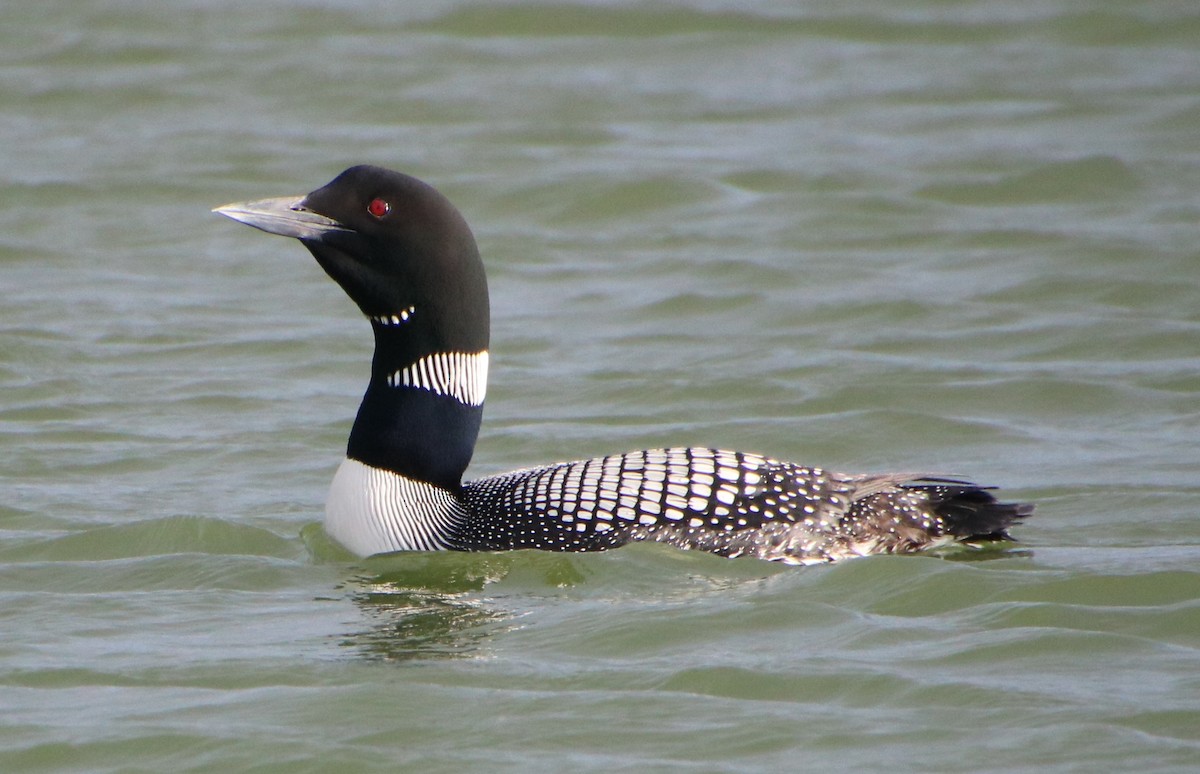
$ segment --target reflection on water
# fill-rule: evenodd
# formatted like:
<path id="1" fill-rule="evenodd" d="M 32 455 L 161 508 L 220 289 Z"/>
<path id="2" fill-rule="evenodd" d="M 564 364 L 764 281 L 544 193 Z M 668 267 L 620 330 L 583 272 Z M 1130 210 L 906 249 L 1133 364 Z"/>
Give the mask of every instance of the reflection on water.
<path id="1" fill-rule="evenodd" d="M 368 558 L 359 564 L 363 572 L 346 580 L 342 589 L 363 613 L 364 629 L 347 634 L 338 641 L 367 659 L 393 661 L 465 659 L 480 655 L 492 637 L 515 628 L 520 613 L 504 601 L 573 588 L 584 595 L 611 598 L 626 592 L 642 603 L 649 597 L 663 603 L 697 599 L 712 594 L 723 596 L 750 588 L 761 588 L 763 580 L 804 570 L 756 560 L 731 560 L 700 553 L 680 551 L 656 544 L 636 544 L 602 556 L 524 551 L 495 553 L 415 552 Z M 1032 551 L 1011 541 L 970 546 L 948 547 L 926 553 L 956 563 L 1032 557 Z M 320 549 L 320 558 L 331 558 L 329 546 Z M 310 538 L 310 549 L 318 544 Z"/>
<path id="2" fill-rule="evenodd" d="M 347 580 L 345 587 L 363 614 L 369 628 L 345 636 L 339 643 L 366 658 L 390 661 L 464 658 L 479 655 L 489 637 L 512 629 L 515 613 L 494 600 L 477 594 L 487 586 L 509 579 L 514 584 L 528 583 L 540 587 L 560 588 L 581 583 L 585 576 L 570 558 L 534 552 L 516 552 L 499 554 L 430 553 L 415 552 L 368 559 L 363 564 L 368 573 Z"/>
<path id="3" fill-rule="evenodd" d="M 1034 556 L 1033 548 L 1022 547 L 1022 544 L 1015 540 L 1008 540 L 970 544 L 959 544 L 938 548 L 925 552 L 925 555 L 934 556 L 950 561 L 961 562 L 981 562 L 1002 559 L 1021 558 L 1028 559 Z"/>
<path id="4" fill-rule="evenodd" d="M 434 592 L 409 590 L 389 583 L 370 583 L 351 597 L 363 612 L 367 628 L 349 634 L 339 641 L 341 645 L 368 659 L 386 661 L 436 660 L 472 657 L 478 655 L 488 637 L 509 628 L 510 613 L 493 607 L 490 602 L 462 594 L 443 594 Z"/>

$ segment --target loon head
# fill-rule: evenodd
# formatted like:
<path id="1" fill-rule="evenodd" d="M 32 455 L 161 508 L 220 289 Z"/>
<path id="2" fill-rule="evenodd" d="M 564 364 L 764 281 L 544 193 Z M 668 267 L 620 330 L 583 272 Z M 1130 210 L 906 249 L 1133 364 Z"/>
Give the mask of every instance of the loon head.
<path id="1" fill-rule="evenodd" d="M 370 380 L 348 442 L 347 455 L 354 460 L 416 480 L 456 490 L 474 449 L 486 390 L 489 335 L 489 305 L 485 273 L 472 232 L 458 210 L 432 186 L 404 174 L 372 166 L 354 166 L 306 196 L 282 197 L 221 206 L 214 211 L 259 229 L 300 240 L 371 321 L 376 337 Z"/>
<path id="2" fill-rule="evenodd" d="M 377 332 L 403 328 L 405 347 L 413 356 L 440 351 L 484 351 L 489 345 L 489 306 L 486 276 L 472 232 L 460 212 L 435 188 L 409 175 L 364 164 L 347 169 L 324 186 L 304 196 L 283 197 L 225 205 L 213 211 L 270 233 L 298 238 L 376 327 Z"/>

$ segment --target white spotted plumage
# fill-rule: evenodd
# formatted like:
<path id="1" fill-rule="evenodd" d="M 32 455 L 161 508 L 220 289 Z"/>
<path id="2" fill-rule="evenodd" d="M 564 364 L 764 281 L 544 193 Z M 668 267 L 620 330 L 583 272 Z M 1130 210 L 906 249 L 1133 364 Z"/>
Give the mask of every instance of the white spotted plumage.
<path id="1" fill-rule="evenodd" d="M 637 539 L 656 539 L 686 547 L 696 546 L 698 534 L 723 534 L 731 547 L 734 533 L 747 536 L 750 527 L 776 521 L 797 526 L 799 505 L 791 494 L 803 486 L 815 492 L 808 503 L 831 498 L 843 511 L 849 506 L 851 484 L 813 468 L 803 468 L 757 455 L 696 448 L 671 448 L 645 451 L 524 470 L 468 483 L 465 497 L 473 517 L 464 525 L 464 534 L 483 543 L 517 541 L 521 546 L 570 550 L 597 550 Z M 541 504 L 552 501 L 557 519 Z"/>
<path id="2" fill-rule="evenodd" d="M 729 557 L 749 556 L 795 564 L 811 564 L 874 553 L 905 552 L 949 543 L 963 536 L 941 511 L 959 498 L 972 519 L 998 518 L 1003 525 L 1011 516 L 985 492 L 968 483 L 906 475 L 843 475 L 751 454 L 699 448 L 667 448 L 526 469 L 467 483 L 463 492 L 469 515 L 458 538 L 474 548 L 531 548 L 566 551 L 599 551 L 640 540 L 652 540 Z"/>

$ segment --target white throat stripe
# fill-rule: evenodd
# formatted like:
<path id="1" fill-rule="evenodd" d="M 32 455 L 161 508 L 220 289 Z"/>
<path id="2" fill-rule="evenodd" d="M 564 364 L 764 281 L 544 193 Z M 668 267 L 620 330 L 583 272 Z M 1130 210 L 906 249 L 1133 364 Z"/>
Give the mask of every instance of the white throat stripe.
<path id="1" fill-rule="evenodd" d="M 462 353 L 456 352 L 431 354 L 388 376 L 388 385 L 392 387 L 411 387 L 427 390 L 454 398 L 467 405 L 478 406 L 483 404 L 486 392 L 488 365 L 488 351 L 483 351 L 476 353 Z"/>

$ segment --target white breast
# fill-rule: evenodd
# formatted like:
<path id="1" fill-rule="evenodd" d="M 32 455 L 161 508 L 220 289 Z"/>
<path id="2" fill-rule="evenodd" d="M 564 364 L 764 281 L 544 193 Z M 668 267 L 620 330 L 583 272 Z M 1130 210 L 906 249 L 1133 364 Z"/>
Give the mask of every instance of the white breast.
<path id="1" fill-rule="evenodd" d="M 447 550 L 450 534 L 466 515 L 465 508 L 451 492 L 427 483 L 412 480 L 393 472 L 372 467 L 348 457 L 341 464 L 332 482 L 326 505 L 325 530 L 331 538 L 359 557 L 401 551 Z"/>

